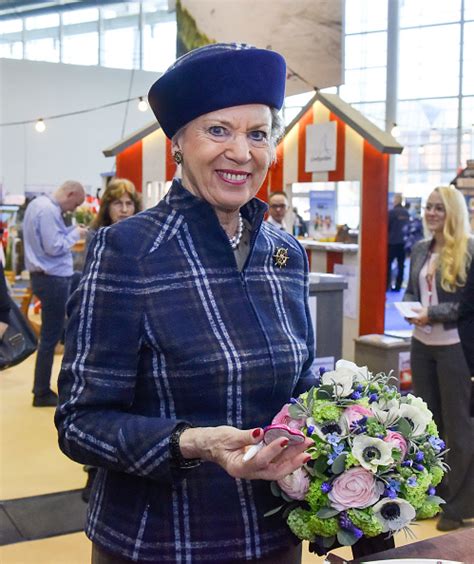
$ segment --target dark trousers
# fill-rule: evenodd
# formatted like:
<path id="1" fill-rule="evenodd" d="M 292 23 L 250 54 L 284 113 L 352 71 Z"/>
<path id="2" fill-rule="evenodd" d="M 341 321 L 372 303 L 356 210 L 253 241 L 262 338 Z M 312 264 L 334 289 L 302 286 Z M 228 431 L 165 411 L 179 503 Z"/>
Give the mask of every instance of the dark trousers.
<path id="1" fill-rule="evenodd" d="M 469 370 L 460 344 L 441 346 L 428 346 L 412 337 L 411 352 L 411 363 L 414 393 L 424 399 L 432 413 L 441 438 L 445 441 L 449 450 L 446 460 L 451 469 L 438 489 L 439 495 L 445 499 L 446 504 L 442 506 L 444 515 L 452 519 L 470 518 L 474 516 L 474 440 L 473 422 L 469 411 L 470 405 L 471 383 Z"/>
<path id="2" fill-rule="evenodd" d="M 396 259 L 397 261 L 397 274 L 395 286 L 395 290 L 400 290 L 402 285 L 403 280 L 404 270 L 405 253 L 404 243 L 398 244 L 388 244 L 388 253 L 387 276 L 387 289 L 391 289 L 392 280 L 391 279 L 391 271 L 393 260 Z"/>
<path id="3" fill-rule="evenodd" d="M 289 547 L 262 559 L 254 560 L 255 563 L 260 564 L 301 564 L 302 551 L 302 547 L 301 543 L 296 546 Z M 133 562 L 130 560 L 121 558 L 105 551 L 93 542 L 92 547 L 92 555 L 91 564 L 127 564 Z M 234 564 L 245 564 L 249 561 L 239 561 Z M 155 561 L 159 563 L 159 558 Z"/>
<path id="4" fill-rule="evenodd" d="M 64 327 L 66 308 L 66 303 L 69 297 L 71 281 L 71 277 L 52 276 L 41 273 L 31 273 L 31 285 L 33 294 L 41 300 L 41 329 L 35 368 L 33 391 L 34 395 L 43 395 L 49 392 L 52 367 L 54 358 L 54 350 L 62 335 Z"/>

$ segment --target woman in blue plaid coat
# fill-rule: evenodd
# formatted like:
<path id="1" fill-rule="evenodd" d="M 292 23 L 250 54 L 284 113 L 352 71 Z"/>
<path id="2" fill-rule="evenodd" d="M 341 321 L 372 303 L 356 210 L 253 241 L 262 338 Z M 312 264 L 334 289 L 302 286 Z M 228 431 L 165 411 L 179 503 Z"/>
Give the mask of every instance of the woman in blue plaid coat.
<path id="1" fill-rule="evenodd" d="M 99 467 L 89 506 L 86 533 L 93 543 L 93 563 L 131 562 L 184 563 L 230 562 L 300 563 L 301 549 L 280 516 L 264 517 L 277 503 L 270 490 L 270 481 L 284 477 L 309 461 L 305 451 L 311 439 L 292 447 L 281 437 L 263 448 L 250 460 L 243 460 L 247 448 L 262 441 L 263 428 L 290 398 L 311 386 L 314 343 L 308 304 L 308 265 L 304 250 L 294 238 L 262 221 L 267 206 L 255 197 L 275 156 L 276 143 L 283 129 L 277 112 L 283 104 L 286 71 L 284 59 L 276 53 L 239 44 L 216 44 L 192 51 L 178 60 L 150 89 L 149 100 L 163 130 L 172 141 L 174 158 L 181 167 L 181 180 L 175 179 L 166 197 L 155 207 L 98 232 L 90 247 L 84 276 L 70 303 L 65 355 L 59 382 L 60 400 L 56 415 L 61 449 L 74 460 Z"/>

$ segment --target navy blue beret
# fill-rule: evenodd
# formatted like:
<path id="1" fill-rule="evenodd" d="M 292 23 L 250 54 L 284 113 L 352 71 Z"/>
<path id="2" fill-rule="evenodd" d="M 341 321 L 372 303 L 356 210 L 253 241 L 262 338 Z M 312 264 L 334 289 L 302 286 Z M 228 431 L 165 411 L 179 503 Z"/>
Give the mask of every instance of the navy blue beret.
<path id="1" fill-rule="evenodd" d="M 281 109 L 284 99 L 286 76 L 286 66 L 284 58 L 279 53 L 242 44 L 229 44 L 217 43 L 193 50 L 179 58 L 152 86 L 148 95 L 149 103 L 165 134 L 170 138 L 182 127 L 199 116 L 223 108 L 255 103 L 267 105 L 272 108 Z"/>

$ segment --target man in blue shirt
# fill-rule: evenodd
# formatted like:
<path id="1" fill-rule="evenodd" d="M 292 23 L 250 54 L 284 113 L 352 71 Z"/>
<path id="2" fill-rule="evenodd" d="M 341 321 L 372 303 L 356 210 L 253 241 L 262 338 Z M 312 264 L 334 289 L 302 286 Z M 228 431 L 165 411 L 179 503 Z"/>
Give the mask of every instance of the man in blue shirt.
<path id="1" fill-rule="evenodd" d="M 30 272 L 32 292 L 40 299 L 42 307 L 40 340 L 36 360 L 33 390 L 33 406 L 38 407 L 56 406 L 57 396 L 50 388 L 50 383 L 55 347 L 61 336 L 64 325 L 66 303 L 69 296 L 73 269 L 73 263 L 71 247 L 81 238 L 85 236 L 87 229 L 81 226 L 66 227 L 62 214 L 73 211 L 82 204 L 85 198 L 85 191 L 82 185 L 75 181 L 66 181 L 51 195 L 41 195 L 31 202 L 26 210 L 23 225 L 26 269 Z"/>

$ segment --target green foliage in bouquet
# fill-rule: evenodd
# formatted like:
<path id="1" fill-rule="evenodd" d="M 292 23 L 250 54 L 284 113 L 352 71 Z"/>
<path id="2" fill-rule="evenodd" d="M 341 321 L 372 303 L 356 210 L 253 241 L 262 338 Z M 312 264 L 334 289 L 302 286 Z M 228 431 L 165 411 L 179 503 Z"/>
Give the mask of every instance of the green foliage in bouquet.
<path id="1" fill-rule="evenodd" d="M 283 407 L 272 423 L 283 424 L 302 431 L 315 442 L 307 451 L 311 456 L 310 462 L 289 476 L 272 485 L 273 494 L 283 497 L 283 503 L 278 509 L 284 509 L 288 525 L 294 534 L 301 539 L 316 543 L 328 549 L 337 542 L 341 545 L 354 545 L 361 537 L 374 537 L 384 533 L 391 535 L 403 529 L 408 531 L 411 521 L 432 517 L 440 511 L 441 498 L 435 495 L 435 487 L 440 483 L 447 468 L 443 460 L 446 444 L 440 439 L 431 413 L 423 400 L 412 395 L 402 396 L 395 386 L 390 385 L 391 376 L 381 373 L 375 375 L 351 362 L 339 360 L 334 371 L 321 372 L 315 386 Z"/>

